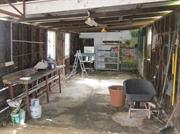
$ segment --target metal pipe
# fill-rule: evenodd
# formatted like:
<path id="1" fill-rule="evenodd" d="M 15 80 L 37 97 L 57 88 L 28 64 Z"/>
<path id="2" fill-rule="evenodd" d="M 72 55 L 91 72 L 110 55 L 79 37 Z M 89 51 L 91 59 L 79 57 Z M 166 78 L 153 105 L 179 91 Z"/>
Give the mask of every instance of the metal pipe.
<path id="1" fill-rule="evenodd" d="M 0 89 L 0 93 L 8 89 L 7 85 L 6 87 Z M 18 84 L 16 84 L 11 85 L 14 86 Z"/>
<path id="2" fill-rule="evenodd" d="M 2 113 L 11 107 L 8 106 L 6 107 L 1 110 L 0 109 L 0 113 Z"/>
<path id="3" fill-rule="evenodd" d="M 5 88 L 0 89 L 0 93 L 8 89 L 8 87 L 3 87 Z"/>

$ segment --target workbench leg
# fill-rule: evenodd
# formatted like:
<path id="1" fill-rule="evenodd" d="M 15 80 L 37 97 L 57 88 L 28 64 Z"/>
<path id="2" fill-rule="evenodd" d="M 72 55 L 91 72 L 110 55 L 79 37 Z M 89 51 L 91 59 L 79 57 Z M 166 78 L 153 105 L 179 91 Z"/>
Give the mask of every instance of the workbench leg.
<path id="1" fill-rule="evenodd" d="M 60 74 L 60 70 L 58 70 L 58 74 L 59 78 L 58 80 L 59 84 L 59 91 L 61 94 L 61 79 Z"/>
<path id="2" fill-rule="evenodd" d="M 47 99 L 47 103 L 49 103 L 49 87 L 48 80 L 48 76 L 46 76 L 46 89 Z"/>
<path id="3" fill-rule="evenodd" d="M 12 84 L 9 84 L 8 86 L 10 98 L 13 99 L 14 97 L 14 93 Z"/>
<path id="4" fill-rule="evenodd" d="M 26 95 L 25 102 L 27 114 L 27 117 L 30 117 L 30 108 L 29 97 L 28 88 L 28 84 L 25 84 L 24 86 L 24 90 Z"/>

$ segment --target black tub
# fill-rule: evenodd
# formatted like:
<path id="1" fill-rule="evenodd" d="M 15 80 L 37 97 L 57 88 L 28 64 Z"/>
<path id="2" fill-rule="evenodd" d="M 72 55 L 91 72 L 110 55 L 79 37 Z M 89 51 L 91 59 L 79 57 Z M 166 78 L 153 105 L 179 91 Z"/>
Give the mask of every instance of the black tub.
<path id="1" fill-rule="evenodd" d="M 149 81 L 141 79 L 131 79 L 124 81 L 124 83 L 123 84 L 126 96 L 126 99 L 127 97 L 128 101 L 133 102 L 148 102 L 152 100 L 152 99 L 156 94 L 155 90 L 153 86 Z"/>

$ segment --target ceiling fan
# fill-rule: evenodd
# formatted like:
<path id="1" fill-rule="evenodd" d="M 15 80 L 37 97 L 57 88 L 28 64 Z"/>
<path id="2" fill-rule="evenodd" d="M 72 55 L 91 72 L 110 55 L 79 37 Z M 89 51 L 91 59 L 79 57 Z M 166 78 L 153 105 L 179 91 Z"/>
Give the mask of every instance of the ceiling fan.
<path id="1" fill-rule="evenodd" d="M 85 25 L 86 24 L 89 26 L 94 27 L 92 26 L 101 28 L 101 32 L 103 32 L 107 31 L 107 27 L 109 27 L 105 24 L 100 24 L 95 21 L 94 18 L 91 17 L 91 15 L 89 11 L 87 11 L 88 15 L 85 21 Z"/>
<path id="2" fill-rule="evenodd" d="M 88 13 L 87 11 L 88 15 L 85 21 L 85 25 L 86 24 L 92 27 L 93 26 L 97 27 L 99 24 L 94 20 L 95 19 L 90 16 L 90 12 L 88 10 Z"/>

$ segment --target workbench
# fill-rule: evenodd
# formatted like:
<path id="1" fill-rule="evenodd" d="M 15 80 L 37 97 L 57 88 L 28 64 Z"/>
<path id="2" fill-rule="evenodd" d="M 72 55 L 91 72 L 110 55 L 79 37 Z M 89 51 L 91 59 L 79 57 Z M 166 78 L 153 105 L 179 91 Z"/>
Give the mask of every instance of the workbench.
<path id="1" fill-rule="evenodd" d="M 29 95 L 32 94 L 38 90 L 42 89 L 41 90 L 42 93 L 46 93 L 47 95 L 47 102 L 49 102 L 50 84 L 55 81 L 58 81 L 59 89 L 60 94 L 61 92 L 61 86 L 60 69 L 62 68 L 61 66 L 57 66 L 55 69 L 49 70 L 45 70 L 37 71 L 33 68 L 30 68 L 23 70 L 17 72 L 11 73 L 2 77 L 3 81 L 4 84 L 8 85 L 9 94 L 11 99 L 13 99 L 17 97 L 22 97 L 22 99 L 24 95 L 25 101 L 25 105 L 28 115 L 30 115 L 30 104 Z M 14 92 L 15 88 L 13 88 L 13 85 L 22 85 L 23 87 L 23 94 L 19 96 L 15 96 Z"/>

